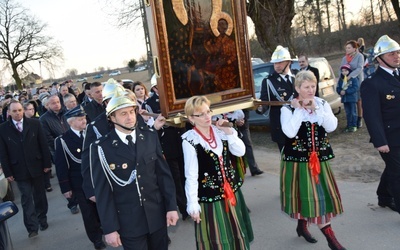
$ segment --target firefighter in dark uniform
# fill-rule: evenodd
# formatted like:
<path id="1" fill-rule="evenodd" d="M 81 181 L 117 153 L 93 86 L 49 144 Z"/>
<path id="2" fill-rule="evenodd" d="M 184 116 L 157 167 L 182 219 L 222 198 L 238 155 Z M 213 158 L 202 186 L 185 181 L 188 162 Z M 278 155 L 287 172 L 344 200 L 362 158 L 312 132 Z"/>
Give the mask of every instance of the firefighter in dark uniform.
<path id="1" fill-rule="evenodd" d="M 288 50 L 280 45 L 279 44 L 271 56 L 271 63 L 274 63 L 274 72 L 267 78 L 262 81 L 260 100 L 265 101 L 291 101 L 295 96 L 295 89 L 293 85 L 294 81 L 294 77 L 290 70 L 290 67 L 292 59 Z M 285 143 L 285 136 L 281 129 L 280 114 L 281 106 L 271 106 L 261 105 L 257 108 L 256 113 L 263 114 L 269 111 L 271 134 L 272 141 L 276 142 L 280 151 L 281 151 Z"/>
<path id="2" fill-rule="evenodd" d="M 186 210 L 187 201 L 186 196 L 184 189 L 185 178 L 184 175 L 184 164 L 182 144 L 182 139 L 181 137 L 185 130 L 184 128 L 169 126 L 165 125 L 158 130 L 159 137 L 161 146 L 165 157 L 170 168 L 175 184 L 176 190 L 177 204 L 180 212 L 182 216 L 182 220 L 185 220 L 189 216 Z M 157 85 L 157 80 L 151 83 L 151 91 L 154 94 L 144 102 L 144 106 L 149 113 L 161 113 L 161 109 L 159 95 L 159 91 Z"/>
<path id="3" fill-rule="evenodd" d="M 105 238 L 107 244 L 114 247 L 123 246 L 126 250 L 137 249 L 168 249 L 167 225 L 176 225 L 178 218 L 174 182 L 167 164 L 163 156 L 157 133 L 142 122 L 138 123 L 137 104 L 126 96 L 114 95 L 106 107 L 107 116 L 115 128 L 108 134 L 91 144 L 90 149 L 90 167 L 93 181 L 97 207 Z"/>
<path id="4" fill-rule="evenodd" d="M 361 93 L 364 118 L 370 137 L 370 141 L 379 152 L 385 164 L 385 168 L 382 174 L 380 182 L 377 189 L 378 201 L 378 205 L 382 207 L 388 207 L 395 211 L 400 212 L 400 115 L 400 81 L 398 69 L 400 62 L 400 47 L 397 42 L 384 35 L 377 42 L 374 48 L 375 60 L 379 65 L 375 73 L 370 76 L 362 82 L 360 91 Z"/>
<path id="5" fill-rule="evenodd" d="M 82 187 L 81 162 L 81 157 L 83 141 L 84 136 L 83 132 L 86 126 L 86 114 L 80 105 L 64 113 L 64 115 L 70 127 L 64 134 L 55 139 L 55 167 L 61 191 L 66 198 L 69 199 L 75 197 L 79 205 L 84 223 L 86 233 L 91 242 L 93 242 L 95 249 L 105 249 L 106 247 L 102 239 L 102 234 L 103 234 L 98 216 L 96 205 L 85 197 Z"/>
<path id="6" fill-rule="evenodd" d="M 107 118 L 105 109 L 101 114 L 96 117 L 91 123 L 87 125 L 85 138 L 83 144 L 82 162 L 82 166 L 81 170 L 83 178 L 83 189 L 87 198 L 94 202 L 95 200 L 94 191 L 92 181 L 90 177 L 89 158 L 89 148 L 90 144 L 98 139 L 103 136 L 109 133 L 114 126 Z M 102 90 L 103 104 L 106 107 L 109 101 L 113 95 L 117 92 L 122 95 L 126 92 L 123 87 L 115 82 L 111 78 L 104 86 Z"/>

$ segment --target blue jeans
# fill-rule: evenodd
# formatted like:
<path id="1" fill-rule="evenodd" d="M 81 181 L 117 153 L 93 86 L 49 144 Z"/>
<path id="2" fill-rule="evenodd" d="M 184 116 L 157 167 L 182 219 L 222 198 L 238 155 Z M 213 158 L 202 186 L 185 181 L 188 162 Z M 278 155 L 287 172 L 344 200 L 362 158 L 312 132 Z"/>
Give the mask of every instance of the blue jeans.
<path id="1" fill-rule="evenodd" d="M 344 105 L 345 110 L 346 114 L 347 122 L 347 127 L 357 127 L 357 113 L 356 102 L 345 102 Z"/>

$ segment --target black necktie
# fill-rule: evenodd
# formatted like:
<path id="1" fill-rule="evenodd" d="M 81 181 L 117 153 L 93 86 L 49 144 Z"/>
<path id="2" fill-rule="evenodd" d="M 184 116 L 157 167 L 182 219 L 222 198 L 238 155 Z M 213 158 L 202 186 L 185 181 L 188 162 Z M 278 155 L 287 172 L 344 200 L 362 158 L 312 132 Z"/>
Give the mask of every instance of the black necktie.
<path id="1" fill-rule="evenodd" d="M 398 80 L 400 81 L 400 76 L 398 74 L 397 70 L 394 70 L 393 73 L 394 77 Z"/>
<path id="2" fill-rule="evenodd" d="M 131 148 L 135 147 L 134 146 L 134 144 L 132 140 L 133 139 L 132 135 L 127 135 L 126 138 L 128 141 L 128 146 Z"/>
<path id="3" fill-rule="evenodd" d="M 83 131 L 78 132 L 80 133 L 80 138 L 83 139 Z"/>
<path id="4" fill-rule="evenodd" d="M 286 78 L 286 82 L 289 84 L 291 84 L 290 77 L 291 76 L 287 75 L 284 77 Z"/>

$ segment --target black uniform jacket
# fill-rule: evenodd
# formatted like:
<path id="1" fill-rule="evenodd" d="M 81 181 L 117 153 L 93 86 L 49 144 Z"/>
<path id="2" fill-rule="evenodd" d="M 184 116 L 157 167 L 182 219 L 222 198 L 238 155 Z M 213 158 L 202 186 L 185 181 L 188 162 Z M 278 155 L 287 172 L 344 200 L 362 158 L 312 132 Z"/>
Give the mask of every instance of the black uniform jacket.
<path id="1" fill-rule="evenodd" d="M 364 110 L 363 115 L 368 130 L 371 137 L 371 141 L 376 148 L 387 144 L 390 147 L 400 147 L 400 82 L 393 76 L 380 67 L 379 66 L 376 72 L 362 82 L 361 87 L 361 94 L 363 110 Z"/>
<path id="2" fill-rule="evenodd" d="M 22 133 L 17 130 L 11 119 L 0 125 L 0 160 L 6 177 L 13 176 L 16 181 L 29 179 L 33 177 L 37 177 L 44 174 L 44 168 L 51 168 L 51 162 L 50 153 L 44 132 L 38 119 L 23 118 L 23 131 Z"/>
<path id="3" fill-rule="evenodd" d="M 81 159 L 83 140 L 76 134 L 70 129 L 65 133 L 59 137 L 55 139 L 55 163 L 56 171 L 59 182 L 60 187 L 62 194 L 73 190 L 82 189 L 81 163 L 74 161 L 67 151 L 63 147 L 61 141 L 62 140 L 64 141 L 69 151 L 77 161 Z"/>
<path id="4" fill-rule="evenodd" d="M 97 101 L 93 99 L 91 102 L 84 106 L 84 109 L 87 115 L 87 119 L 89 123 L 90 122 L 92 121 L 103 112 L 105 111 L 105 107 L 101 104 L 100 105 Z"/>
<path id="5" fill-rule="evenodd" d="M 163 152 L 164 155 L 167 160 L 181 158 L 183 157 L 182 140 L 181 136 L 185 131 L 185 129 L 171 126 L 163 126 L 158 132 L 159 137 Z M 161 113 L 161 109 L 159 100 L 159 96 L 155 93 L 145 101 L 145 108 L 150 107 L 151 110 L 147 111 L 154 113 Z"/>
<path id="6" fill-rule="evenodd" d="M 86 197 L 88 199 L 94 195 L 94 191 L 92 182 L 90 174 L 89 149 L 91 143 L 94 142 L 101 137 L 109 133 L 114 126 L 108 121 L 105 111 L 95 118 L 95 120 L 88 124 L 86 128 L 86 134 L 83 145 L 82 158 L 81 173 L 83 177 L 83 182 L 82 187 Z"/>
<path id="7" fill-rule="evenodd" d="M 297 94 L 294 87 L 294 77 L 291 77 L 291 83 L 287 83 L 285 79 L 281 77 L 278 73 L 275 72 L 267 78 L 262 81 L 260 96 L 261 101 L 279 101 L 279 99 L 275 96 L 271 90 L 268 85 L 267 80 L 270 80 L 280 98 L 287 102 L 292 95 L 296 96 Z M 271 132 L 271 137 L 273 141 L 278 143 L 285 144 L 285 136 L 281 129 L 280 116 L 280 112 L 281 106 L 271 106 L 269 111 Z M 263 106 L 263 113 L 266 111 L 267 107 Z M 269 91 L 269 96 L 267 95 Z"/>
<path id="8" fill-rule="evenodd" d="M 156 132 L 145 125 L 141 125 L 136 128 L 136 134 L 135 153 L 131 151 L 127 145 L 121 141 L 114 129 L 108 134 L 90 145 L 91 162 L 90 167 L 92 174 L 97 206 L 104 234 L 118 231 L 120 235 L 134 237 L 157 231 L 166 225 L 166 211 L 177 211 L 174 183 L 168 166 L 162 154 L 160 144 Z M 123 180 L 128 180 L 132 170 L 137 169 L 137 177 L 132 183 L 122 187 L 115 183 L 106 172 L 100 164 L 98 150 L 100 146 L 103 150 L 108 166 L 117 177 Z M 138 195 L 140 189 L 141 197 Z M 136 181 L 139 183 L 137 188 Z"/>

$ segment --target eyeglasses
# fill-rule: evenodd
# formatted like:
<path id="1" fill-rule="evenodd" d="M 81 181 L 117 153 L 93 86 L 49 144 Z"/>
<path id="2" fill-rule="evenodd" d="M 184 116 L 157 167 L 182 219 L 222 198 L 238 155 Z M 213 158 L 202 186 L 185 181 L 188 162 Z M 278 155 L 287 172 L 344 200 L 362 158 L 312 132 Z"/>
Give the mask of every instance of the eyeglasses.
<path id="1" fill-rule="evenodd" d="M 204 113 L 199 114 L 195 115 L 196 114 L 190 115 L 192 116 L 200 118 L 204 118 L 207 114 L 208 116 L 212 115 L 213 111 L 211 110 L 209 110 Z"/>

